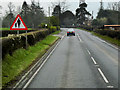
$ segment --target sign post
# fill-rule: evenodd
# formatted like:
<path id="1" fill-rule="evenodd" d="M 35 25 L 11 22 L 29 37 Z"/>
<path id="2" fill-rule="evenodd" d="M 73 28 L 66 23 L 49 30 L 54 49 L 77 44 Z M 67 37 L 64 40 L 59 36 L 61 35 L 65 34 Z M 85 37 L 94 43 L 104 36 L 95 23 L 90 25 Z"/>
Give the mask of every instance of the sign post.
<path id="1" fill-rule="evenodd" d="M 26 43 L 25 41 L 26 45 L 26 49 L 27 47 L 27 32 L 28 28 L 27 27 L 23 21 L 20 15 L 18 14 L 10 28 L 10 30 L 16 30 L 14 31 L 18 30 L 17 33 L 18 35 L 19 33 L 19 31 L 22 30 L 26 30 Z"/>
<path id="2" fill-rule="evenodd" d="M 27 29 L 26 31 L 26 50 L 27 48 Z"/>

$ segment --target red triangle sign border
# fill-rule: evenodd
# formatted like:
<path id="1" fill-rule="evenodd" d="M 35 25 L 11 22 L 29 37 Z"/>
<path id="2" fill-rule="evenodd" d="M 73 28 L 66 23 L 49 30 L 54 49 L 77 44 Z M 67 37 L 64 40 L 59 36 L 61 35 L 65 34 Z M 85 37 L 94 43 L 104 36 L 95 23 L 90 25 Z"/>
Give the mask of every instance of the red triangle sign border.
<path id="1" fill-rule="evenodd" d="M 19 14 L 18 14 L 10 28 L 10 30 L 28 30 L 28 29 L 24 22 Z M 19 17 L 25 28 L 13 28 L 14 25 L 18 17 Z"/>

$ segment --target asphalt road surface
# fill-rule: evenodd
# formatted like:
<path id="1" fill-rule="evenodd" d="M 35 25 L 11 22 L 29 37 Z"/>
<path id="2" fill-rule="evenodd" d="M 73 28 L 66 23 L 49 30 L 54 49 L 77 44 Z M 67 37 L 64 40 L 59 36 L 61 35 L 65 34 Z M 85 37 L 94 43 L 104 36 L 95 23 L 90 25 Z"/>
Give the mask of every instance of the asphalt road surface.
<path id="1" fill-rule="evenodd" d="M 42 68 L 35 77 L 29 85 L 28 88 L 117 88 L 118 86 L 118 50 L 109 44 L 102 40 L 92 35 L 88 32 L 83 31 L 78 29 L 75 29 L 76 36 L 68 36 L 68 37 L 65 35 L 67 31 L 67 27 L 66 30 L 64 27 L 62 34 L 66 36 L 64 37 L 60 42 L 60 43 L 53 53 Z"/>

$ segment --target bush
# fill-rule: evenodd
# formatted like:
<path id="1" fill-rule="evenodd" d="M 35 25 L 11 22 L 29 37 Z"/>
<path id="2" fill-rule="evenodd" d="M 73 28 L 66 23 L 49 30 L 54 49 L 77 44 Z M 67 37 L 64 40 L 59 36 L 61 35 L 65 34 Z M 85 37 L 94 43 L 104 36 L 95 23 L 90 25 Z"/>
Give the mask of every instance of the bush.
<path id="1" fill-rule="evenodd" d="M 56 30 L 60 30 L 60 26 L 55 27 L 58 29 Z"/>
<path id="2" fill-rule="evenodd" d="M 16 49 L 21 48 L 26 48 L 26 34 L 27 36 L 27 42 L 29 46 L 30 44 L 30 46 L 35 44 L 37 42 L 41 40 L 47 36 L 48 34 L 48 30 L 42 30 L 40 31 L 32 32 L 25 34 L 27 33 L 23 34 L 18 35 L 20 36 L 15 36 L 2 38 L 2 43 L 1 41 L 2 45 L 2 57 L 4 58 L 6 54 L 8 54 L 12 55 L 12 54 Z"/>
<path id="3" fill-rule="evenodd" d="M 38 25 L 38 28 L 49 28 L 50 25 L 48 23 L 46 27 L 46 23 L 40 23 L 42 24 Z"/>
<path id="4" fill-rule="evenodd" d="M 90 26 L 81 25 L 80 28 L 87 29 L 85 30 L 91 31 L 94 29 Z"/>
<path id="5" fill-rule="evenodd" d="M 51 34 L 52 33 L 56 31 L 57 30 L 56 26 L 51 26 L 50 29 Z"/>
<path id="6" fill-rule="evenodd" d="M 112 38 L 120 39 L 120 31 L 118 30 L 119 31 L 113 30 L 107 30 L 109 29 L 104 30 L 100 29 L 96 29 L 95 32 L 99 34 L 108 36 Z"/>
<path id="7" fill-rule="evenodd" d="M 0 33 L 2 33 L 2 37 L 7 37 L 9 33 L 10 34 L 17 34 L 17 31 L 11 30 L 0 30 Z M 22 30 L 21 31 L 20 29 L 19 34 L 26 33 L 26 31 Z M 31 29 L 33 30 L 27 30 L 27 32 L 32 32 L 37 30 Z"/>

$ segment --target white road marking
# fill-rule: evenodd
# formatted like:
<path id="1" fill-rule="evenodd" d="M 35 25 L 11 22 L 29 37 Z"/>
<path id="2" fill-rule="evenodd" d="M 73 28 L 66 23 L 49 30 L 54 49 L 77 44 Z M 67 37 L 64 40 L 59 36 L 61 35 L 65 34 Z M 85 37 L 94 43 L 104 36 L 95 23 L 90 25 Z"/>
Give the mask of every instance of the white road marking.
<path id="1" fill-rule="evenodd" d="M 54 49 L 53 49 L 44 61 L 41 65 L 33 75 L 25 85 L 22 90 L 24 90 L 26 87 L 27 89 L 27 87 L 31 82 L 40 70 L 46 62 L 48 59 L 52 54 L 58 46 L 60 43 L 60 42 L 58 42 Z M 64 35 L 61 39 L 61 40 L 62 42 L 62 40 L 64 37 Z"/>
<path id="2" fill-rule="evenodd" d="M 80 41 L 81 43 L 82 41 L 79 35 L 77 33 L 78 38 Z"/>
<path id="3" fill-rule="evenodd" d="M 114 86 L 107 86 L 107 88 L 114 88 Z"/>
<path id="4" fill-rule="evenodd" d="M 109 43 L 104 40 L 102 40 L 102 39 L 95 36 L 95 38 L 96 38 L 100 41 L 116 49 L 116 50 L 120 49 L 115 46 Z"/>
<path id="5" fill-rule="evenodd" d="M 89 50 L 88 49 L 87 51 L 89 54 L 90 56 L 91 54 Z"/>
<path id="6" fill-rule="evenodd" d="M 106 83 L 110 83 L 109 82 L 99 67 L 98 70 Z"/>
<path id="7" fill-rule="evenodd" d="M 30 74 L 31 70 L 40 62 L 38 62 L 26 73 L 25 74 L 20 80 L 17 84 L 16 82 L 16 84 L 13 88 L 13 89 L 17 87 L 21 82 L 23 79 L 24 81 L 24 79 L 28 74 L 29 72 Z M 65 36 L 66 35 L 62 36 L 61 40 L 65 37 Z"/>
<path id="8" fill-rule="evenodd" d="M 94 58 L 92 56 L 91 58 L 95 65 L 96 64 L 97 64 Z"/>

